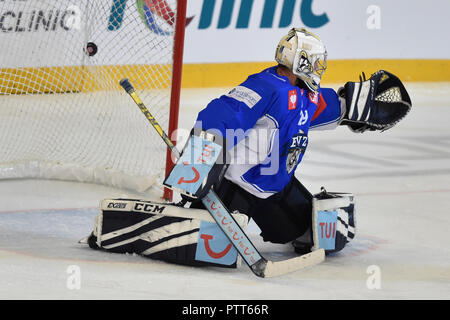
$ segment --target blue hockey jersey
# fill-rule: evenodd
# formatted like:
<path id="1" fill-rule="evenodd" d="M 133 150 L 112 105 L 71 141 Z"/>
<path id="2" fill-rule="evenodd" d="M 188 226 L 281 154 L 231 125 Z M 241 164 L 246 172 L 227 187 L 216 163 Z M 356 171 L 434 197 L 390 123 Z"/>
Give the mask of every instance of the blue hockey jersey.
<path id="1" fill-rule="evenodd" d="M 260 198 L 265 198 L 282 190 L 290 180 L 302 158 L 308 145 L 308 133 L 310 129 L 326 129 L 335 128 L 342 115 L 342 111 L 338 97 L 333 89 L 320 88 L 317 94 L 291 85 L 287 77 L 278 75 L 275 66 L 253 75 L 249 76 L 246 81 L 234 88 L 227 94 L 213 100 L 198 115 L 196 126 L 220 134 L 226 138 L 230 157 L 230 165 L 224 177 Z"/>

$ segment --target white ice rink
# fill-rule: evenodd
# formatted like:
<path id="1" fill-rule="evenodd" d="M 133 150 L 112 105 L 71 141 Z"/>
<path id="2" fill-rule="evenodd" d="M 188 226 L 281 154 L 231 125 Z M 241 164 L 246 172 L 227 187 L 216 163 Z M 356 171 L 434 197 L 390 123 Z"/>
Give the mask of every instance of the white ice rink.
<path id="1" fill-rule="evenodd" d="M 103 198 L 124 197 L 141 197 L 143 195 L 102 186 L 58 181 L 28 180 L 0 181 L 0 299 L 246 299 L 450 299 L 450 83 L 408 83 L 407 87 L 413 102 L 413 109 L 406 119 L 393 129 L 383 133 L 354 134 L 344 126 L 333 132 L 310 132 L 310 143 L 296 176 L 315 194 L 324 186 L 330 191 L 354 192 L 356 199 L 357 221 L 357 238 L 342 251 L 319 265 L 277 278 L 267 279 L 256 278 L 244 263 L 238 269 L 198 268 L 179 266 L 131 255 L 121 255 L 95 251 L 76 242 L 92 231 L 99 200 Z M 190 129 L 198 111 L 211 99 L 226 92 L 229 88 L 202 90 L 183 90 L 182 95 L 180 128 Z M 291 246 L 263 243 L 254 224 L 249 224 L 248 232 L 263 255 L 274 259 L 294 255 Z M 70 289 L 71 266 L 76 266 L 80 272 L 80 289 Z M 373 267 L 380 271 L 380 287 L 376 288 L 366 285 Z"/>

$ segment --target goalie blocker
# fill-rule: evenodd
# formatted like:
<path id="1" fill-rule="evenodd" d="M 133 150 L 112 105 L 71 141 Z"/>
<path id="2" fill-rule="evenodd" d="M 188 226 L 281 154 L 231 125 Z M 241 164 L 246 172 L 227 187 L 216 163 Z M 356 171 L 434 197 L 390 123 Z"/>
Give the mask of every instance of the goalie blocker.
<path id="1" fill-rule="evenodd" d="M 165 186 L 178 192 L 187 200 L 192 201 L 196 199 L 202 199 L 209 191 L 213 186 L 219 184 L 223 177 L 228 167 L 227 158 L 226 140 L 221 136 L 207 131 L 204 131 L 199 128 L 193 128 L 189 138 L 185 145 L 179 158 L 164 182 Z"/>
<path id="2" fill-rule="evenodd" d="M 171 204 L 137 200 L 119 199 L 107 199 L 101 201 L 99 214 L 95 220 L 94 231 L 88 239 L 89 246 L 94 249 L 100 249 L 115 253 L 134 253 L 150 258 L 178 264 L 194 266 L 217 266 L 231 268 L 236 268 L 239 264 L 240 258 L 236 250 L 206 210 L 196 209 L 188 209 Z M 232 216 L 244 230 L 248 222 L 247 216 L 235 212 Z"/>

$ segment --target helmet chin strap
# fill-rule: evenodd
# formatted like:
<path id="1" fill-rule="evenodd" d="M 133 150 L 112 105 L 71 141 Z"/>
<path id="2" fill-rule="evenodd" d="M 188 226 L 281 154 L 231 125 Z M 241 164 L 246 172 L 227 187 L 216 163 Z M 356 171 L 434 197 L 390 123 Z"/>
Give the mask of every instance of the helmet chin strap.
<path id="1" fill-rule="evenodd" d="M 315 90 L 312 86 L 308 85 L 308 83 L 303 80 L 297 77 L 296 86 L 302 89 L 307 90 L 314 92 L 317 92 L 318 90 L 318 85 L 316 89 Z"/>
<path id="2" fill-rule="evenodd" d="M 297 78 L 296 85 L 298 87 L 305 90 L 309 90 L 309 88 L 303 80 L 299 78 Z"/>

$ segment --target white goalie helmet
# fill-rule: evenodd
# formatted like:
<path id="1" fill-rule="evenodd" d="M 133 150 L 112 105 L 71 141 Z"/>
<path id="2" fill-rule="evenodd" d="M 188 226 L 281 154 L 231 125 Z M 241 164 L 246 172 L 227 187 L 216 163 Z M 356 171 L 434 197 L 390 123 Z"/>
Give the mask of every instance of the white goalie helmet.
<path id="1" fill-rule="evenodd" d="M 289 31 L 289 33 L 280 40 L 276 50 L 275 59 L 278 63 L 287 67 L 300 79 L 306 84 L 308 88 L 314 92 L 318 90 L 321 78 L 327 67 L 327 52 L 325 47 L 319 37 L 303 28 L 294 28 Z"/>

